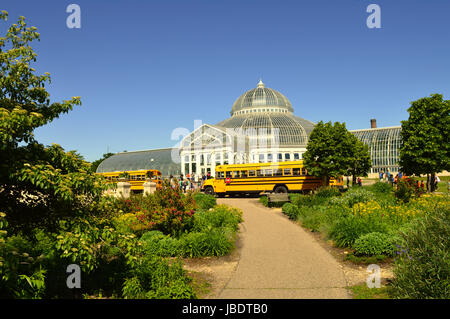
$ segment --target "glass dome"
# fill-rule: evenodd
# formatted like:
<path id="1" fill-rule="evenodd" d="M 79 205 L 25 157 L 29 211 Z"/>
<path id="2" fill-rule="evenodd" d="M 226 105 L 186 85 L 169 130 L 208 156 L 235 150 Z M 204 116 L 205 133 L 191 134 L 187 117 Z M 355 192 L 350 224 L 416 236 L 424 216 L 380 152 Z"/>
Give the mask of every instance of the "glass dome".
<path id="1" fill-rule="evenodd" d="M 315 125 L 315 123 L 293 115 L 293 107 L 287 98 L 282 94 L 272 89 L 266 87 L 260 79 L 257 88 L 248 91 L 239 97 L 233 105 L 231 112 L 231 117 L 215 125 L 216 127 L 233 129 L 238 133 L 245 135 L 255 131 L 257 135 L 275 136 L 280 146 L 295 147 L 306 147 L 309 136 Z"/>
<path id="2" fill-rule="evenodd" d="M 275 113 L 292 113 L 293 109 L 291 103 L 284 95 L 277 91 L 270 88 L 266 88 L 261 79 L 256 88 L 250 90 L 241 95 L 234 103 L 231 112 L 231 116 L 250 113 L 259 111 Z"/>

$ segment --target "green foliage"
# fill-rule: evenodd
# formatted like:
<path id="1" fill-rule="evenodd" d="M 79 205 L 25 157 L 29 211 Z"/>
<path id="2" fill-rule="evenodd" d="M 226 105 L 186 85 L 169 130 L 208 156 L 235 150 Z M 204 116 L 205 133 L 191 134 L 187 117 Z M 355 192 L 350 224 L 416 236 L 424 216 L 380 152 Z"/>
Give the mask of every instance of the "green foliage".
<path id="1" fill-rule="evenodd" d="M 196 297 L 194 291 L 190 285 L 191 279 L 185 275 L 186 273 L 182 266 L 181 262 L 177 261 L 170 263 L 166 260 L 156 256 L 148 255 L 141 259 L 131 273 L 131 277 L 127 278 L 123 284 L 122 295 L 125 299 L 192 299 Z"/>
<path id="2" fill-rule="evenodd" d="M 349 287 L 352 293 L 354 299 L 390 299 L 389 291 L 390 291 L 389 287 L 371 288 L 368 287 L 366 283 Z"/>
<path id="3" fill-rule="evenodd" d="M 143 244 L 144 251 L 147 255 L 168 256 L 184 256 L 184 247 L 182 241 L 169 235 L 165 235 L 159 231 L 150 231 L 143 234 L 140 240 Z"/>
<path id="4" fill-rule="evenodd" d="M 368 145 L 359 140 L 354 134 L 349 133 L 349 137 L 353 142 L 353 156 L 351 157 L 349 169 L 347 174 L 353 176 L 355 180 L 357 176 L 367 176 L 372 166 L 372 161 L 371 159 Z"/>
<path id="5" fill-rule="evenodd" d="M 183 232 L 188 231 L 192 228 L 193 219 L 192 218 L 195 212 L 196 203 L 191 193 L 182 194 L 179 189 L 172 188 L 168 183 L 164 183 L 162 188 L 156 190 L 155 193 L 142 196 L 142 194 L 133 196 L 128 199 L 119 201 L 116 206 L 121 213 L 127 218 L 119 218 L 115 220 L 117 224 L 123 223 L 122 228 L 126 229 L 128 223 L 128 228 L 132 230 L 136 235 L 140 236 L 143 232 L 151 230 L 160 230 L 165 234 L 169 234 L 175 236 L 180 236 Z"/>
<path id="6" fill-rule="evenodd" d="M 394 297 L 401 298 L 422 299 L 429 298 L 450 299 L 450 210 L 448 206 L 435 208 L 433 213 L 426 215 L 424 218 L 416 219 L 408 229 L 400 233 L 405 242 L 404 246 L 400 247 L 401 251 L 397 254 L 394 271 L 395 279 L 392 285 L 392 293 Z"/>
<path id="7" fill-rule="evenodd" d="M 267 196 L 262 196 L 259 198 L 259 202 L 261 203 L 266 207 L 268 207 L 268 200 Z"/>
<path id="8" fill-rule="evenodd" d="M 297 220 L 298 218 L 300 213 L 298 207 L 293 204 L 289 203 L 285 203 L 282 207 L 282 212 L 288 216 L 290 218 L 288 219 Z"/>
<path id="9" fill-rule="evenodd" d="M 198 192 L 193 195 L 195 201 L 197 205 L 200 210 L 208 210 L 216 206 L 216 199 L 214 196 Z"/>
<path id="10" fill-rule="evenodd" d="M 375 255 L 382 255 L 393 256 L 397 250 L 395 245 L 399 245 L 401 239 L 385 233 L 373 232 L 361 236 L 357 239 L 353 245 L 356 255 L 368 255 L 366 256 Z"/>
<path id="11" fill-rule="evenodd" d="M 39 251 L 34 248 L 32 243 L 25 238 L 17 235 L 8 235 L 7 227 L 8 223 L 6 219 L 6 214 L 0 212 L 0 298 L 39 298 L 43 296 L 45 288 L 45 276 L 46 270 L 41 268 L 40 264 L 43 258 Z"/>
<path id="12" fill-rule="evenodd" d="M 418 189 L 415 184 L 413 180 L 408 179 L 406 180 L 402 179 L 397 182 L 397 187 L 394 192 L 396 198 L 404 203 L 408 203 L 411 199 L 418 191 Z"/>
<path id="13" fill-rule="evenodd" d="M 216 228 L 228 228 L 233 231 L 237 231 L 239 227 L 239 223 L 242 222 L 242 211 L 236 208 L 225 206 L 227 205 L 219 205 L 210 211 L 196 213 L 194 220 L 193 231 L 200 231 L 210 230 Z"/>
<path id="14" fill-rule="evenodd" d="M 69 112 L 76 105 L 81 105 L 79 96 L 66 101 L 50 103 L 50 94 L 45 90 L 45 85 L 50 82 L 50 74 L 36 75 L 35 70 L 31 65 L 36 61 L 37 54 L 32 50 L 31 43 L 41 37 L 34 27 L 27 27 L 24 17 L 20 17 L 18 22 L 9 27 L 5 36 L 0 37 L 0 186 L 0 210 L 7 213 L 11 231 L 27 234 L 37 227 L 56 228 L 59 219 L 69 216 L 92 213 L 92 203 L 96 202 L 106 185 L 102 178 L 91 173 L 89 163 L 85 162 L 81 156 L 74 151 L 66 152 L 57 144 L 46 148 L 34 139 L 33 130 L 49 123 L 60 116 L 60 114 Z M 0 14 L 0 19 L 6 21 L 8 13 L 4 11 Z"/>
<path id="15" fill-rule="evenodd" d="M 368 190 L 365 189 L 360 187 L 352 187 L 350 190 L 345 193 L 342 197 L 338 198 L 333 198 L 330 202 L 334 205 L 343 205 L 352 208 L 355 204 L 360 203 L 365 203 L 371 200 L 374 200 L 375 197 L 373 193 Z"/>
<path id="16" fill-rule="evenodd" d="M 381 182 L 377 182 L 371 185 L 370 186 L 370 190 L 375 193 L 380 194 L 388 194 L 392 192 L 393 188 L 390 183 Z"/>
<path id="17" fill-rule="evenodd" d="M 220 228 L 216 229 L 212 229 L 202 232 L 192 232 L 187 234 L 181 238 L 183 250 L 183 255 L 187 257 L 216 256 L 222 256 L 228 254 L 234 246 L 234 237 L 232 232 L 226 228 Z"/>
<path id="18" fill-rule="evenodd" d="M 370 233 L 375 232 L 388 233 L 388 226 L 376 219 L 356 217 L 352 215 L 344 218 L 339 219 L 333 226 L 329 233 L 329 237 L 334 240 L 336 245 L 339 247 L 352 247 L 356 240 L 361 236 Z"/>
<path id="19" fill-rule="evenodd" d="M 198 212 L 194 216 L 194 220 L 193 227 L 190 232 L 183 233 L 179 238 L 175 238 L 158 231 L 154 231 L 146 232 L 141 238 L 145 253 L 163 256 L 179 256 L 190 257 L 213 256 L 222 256 L 230 252 L 234 246 L 235 236 L 239 228 L 239 224 L 242 220 L 242 212 L 235 208 L 228 207 L 224 205 L 220 205 L 209 211 Z"/>
<path id="20" fill-rule="evenodd" d="M 408 108 L 409 116 L 408 120 L 402 122 L 401 136 L 402 142 L 399 152 L 399 163 L 401 167 L 401 171 L 408 175 L 431 174 L 434 179 L 434 173 L 444 170 L 450 170 L 450 144 L 448 141 L 450 134 L 450 100 L 444 100 L 442 95 L 438 94 L 433 94 L 429 97 L 425 97 L 412 102 L 410 107 Z"/>
<path id="21" fill-rule="evenodd" d="M 341 195 L 340 191 L 336 187 L 322 186 L 315 191 L 314 197 L 325 198 L 327 199 L 330 198 L 338 196 L 342 196 Z"/>
<path id="22" fill-rule="evenodd" d="M 352 134 L 347 131 L 344 123 L 335 122 L 334 125 L 330 122 L 324 124 L 321 120 L 314 128 L 310 135 L 306 151 L 303 155 L 304 161 L 309 174 L 322 178 L 326 187 L 330 177 L 339 177 L 346 174 L 351 167 L 357 165 L 358 161 L 355 161 L 355 144 Z"/>

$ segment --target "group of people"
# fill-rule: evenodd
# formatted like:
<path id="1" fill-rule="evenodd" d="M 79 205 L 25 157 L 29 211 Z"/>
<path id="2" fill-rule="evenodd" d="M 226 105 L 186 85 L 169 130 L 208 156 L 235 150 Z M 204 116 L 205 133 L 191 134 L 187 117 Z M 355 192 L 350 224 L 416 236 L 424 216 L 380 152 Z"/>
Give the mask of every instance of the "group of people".
<path id="1" fill-rule="evenodd" d="M 397 184 L 400 179 L 402 179 L 402 177 L 404 177 L 402 173 L 400 172 L 394 176 L 388 169 L 386 172 L 380 171 L 379 176 L 380 182 L 386 181 L 385 182 L 391 183 L 391 185 Z"/>
<path id="2" fill-rule="evenodd" d="M 381 171 L 379 174 L 380 183 L 381 182 L 383 181 L 391 183 L 392 187 L 395 183 L 396 186 L 398 184 L 399 180 L 407 178 L 406 177 L 406 175 L 404 175 L 400 172 L 394 176 L 393 174 L 388 171 L 385 172 L 385 173 Z M 425 188 L 428 192 L 428 184 L 425 184 L 423 180 L 419 180 L 418 179 L 416 187 L 425 190 Z M 440 181 L 439 177 L 436 174 L 433 182 L 434 184 L 434 189 L 437 189 L 438 185 Z"/>
<path id="3" fill-rule="evenodd" d="M 187 173 L 185 177 L 183 174 L 180 174 L 179 178 L 177 181 L 171 174 L 169 179 L 170 181 L 170 185 L 175 188 L 177 187 L 184 193 L 185 193 L 190 190 L 191 191 L 195 191 L 201 189 L 201 188 L 203 184 L 206 180 L 211 178 L 211 176 L 209 172 L 206 174 L 202 174 L 201 176 L 197 175 L 194 173 L 191 174 Z"/>

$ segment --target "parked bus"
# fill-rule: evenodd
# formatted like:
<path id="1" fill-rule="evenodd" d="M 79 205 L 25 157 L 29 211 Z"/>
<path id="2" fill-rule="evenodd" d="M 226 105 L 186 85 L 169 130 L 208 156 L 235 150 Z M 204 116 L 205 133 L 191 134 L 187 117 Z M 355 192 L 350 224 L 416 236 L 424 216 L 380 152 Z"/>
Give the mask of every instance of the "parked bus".
<path id="1" fill-rule="evenodd" d="M 254 163 L 230 165 L 219 165 L 215 167 L 216 173 L 215 178 L 206 180 L 202 187 L 202 191 L 208 194 L 215 194 L 222 197 L 228 194 L 258 194 L 264 192 L 286 193 L 289 192 L 308 192 L 317 188 L 323 185 L 322 179 L 309 175 L 302 161 L 288 161 L 286 162 L 264 163 Z M 330 180 L 330 186 L 343 188 L 343 177 Z"/>
<path id="2" fill-rule="evenodd" d="M 120 175 L 126 173 L 128 174 L 127 180 L 131 185 L 131 191 L 138 192 L 143 191 L 143 184 L 145 183 L 147 174 L 151 175 L 151 180 L 157 183 L 157 188 L 162 188 L 162 173 L 158 170 L 138 170 L 134 171 L 118 172 L 114 172 L 98 173 L 104 176 L 109 182 L 113 183 L 117 183 Z"/>

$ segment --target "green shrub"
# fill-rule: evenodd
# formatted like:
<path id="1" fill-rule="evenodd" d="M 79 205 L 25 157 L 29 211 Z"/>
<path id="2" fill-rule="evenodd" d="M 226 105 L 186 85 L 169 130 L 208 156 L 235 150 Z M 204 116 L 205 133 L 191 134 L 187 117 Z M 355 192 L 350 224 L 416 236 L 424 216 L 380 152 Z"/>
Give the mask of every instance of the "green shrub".
<path id="1" fill-rule="evenodd" d="M 183 234 L 178 238 L 174 238 L 159 231 L 150 231 L 146 233 L 141 237 L 141 241 L 144 243 L 143 248 L 147 255 L 196 257 L 207 256 L 222 256 L 228 253 L 234 246 L 235 235 L 239 228 L 239 224 L 242 220 L 242 213 L 239 209 L 233 208 L 223 205 L 218 205 L 213 209 L 206 211 L 202 211 L 194 215 L 194 224 L 191 232 L 187 232 Z"/>
<path id="2" fill-rule="evenodd" d="M 230 207 L 225 205 L 217 205 L 214 209 L 207 211 L 196 213 L 194 217 L 193 227 L 193 231 L 200 232 L 209 230 L 215 228 L 229 228 L 234 231 L 237 231 L 239 228 L 239 223 L 242 222 L 242 213 L 239 209 Z"/>
<path id="3" fill-rule="evenodd" d="M 341 196 L 340 190 L 335 187 L 319 187 L 315 192 L 314 196 L 317 197 L 326 198 L 330 198 L 338 196 Z"/>
<path id="4" fill-rule="evenodd" d="M 320 231 L 321 227 L 323 226 L 323 222 L 324 216 L 319 213 L 315 212 L 317 213 L 308 214 L 301 218 L 302 222 L 302 225 L 307 228 L 314 232 Z"/>
<path id="5" fill-rule="evenodd" d="M 312 195 L 292 194 L 290 194 L 290 199 L 292 204 L 298 207 L 307 206 L 309 207 L 313 205 L 314 201 L 313 202 L 314 196 Z"/>
<path id="6" fill-rule="evenodd" d="M 182 266 L 181 262 L 177 261 L 170 263 L 166 260 L 159 257 L 150 255 L 140 259 L 140 261 L 132 271 L 131 276 L 124 281 L 122 292 L 122 296 L 126 299 L 191 299 L 196 297 L 192 287 L 190 285 L 191 279 L 187 276 L 185 271 Z"/>
<path id="7" fill-rule="evenodd" d="M 392 192 L 393 188 L 390 183 L 381 182 L 377 182 L 370 186 L 370 188 L 371 190 L 376 193 L 383 194 L 387 194 L 391 192 Z"/>
<path id="8" fill-rule="evenodd" d="M 259 198 L 259 202 L 261 203 L 266 207 L 268 207 L 268 200 L 267 196 L 262 196 Z"/>
<path id="9" fill-rule="evenodd" d="M 214 196 L 202 193 L 197 193 L 194 193 L 193 197 L 197 205 L 200 210 L 208 210 L 213 207 L 216 206 L 216 199 Z"/>
<path id="10" fill-rule="evenodd" d="M 288 219 L 297 220 L 299 216 L 299 209 L 294 205 L 290 203 L 285 203 L 282 207 L 282 212 L 288 216 L 290 218 Z"/>
<path id="11" fill-rule="evenodd" d="M 159 231 L 151 231 L 144 234 L 141 238 L 141 242 L 143 242 L 143 247 L 145 254 L 150 255 L 165 256 L 169 257 L 174 256 L 178 256 L 183 255 L 183 250 L 182 243 L 179 239 L 166 235 Z"/>
<path id="12" fill-rule="evenodd" d="M 397 254 L 394 269 L 395 279 L 392 284 L 392 293 L 395 298 L 403 298 L 420 299 L 429 298 L 450 299 L 450 210 L 449 206 L 438 208 L 423 218 L 419 218 L 412 222 L 413 225 L 400 234 L 405 241 L 405 244 Z"/>
<path id="13" fill-rule="evenodd" d="M 228 254 L 234 246 L 234 239 L 231 233 L 225 229 L 211 229 L 205 232 L 192 232 L 185 235 L 180 239 L 184 256 L 187 257 L 216 256 L 222 256 Z"/>
<path id="14" fill-rule="evenodd" d="M 411 199 L 415 193 L 416 188 L 413 181 L 411 180 L 406 180 L 400 179 L 398 182 L 397 187 L 395 190 L 395 197 L 404 203 L 408 203 Z"/>
<path id="15" fill-rule="evenodd" d="M 365 203 L 367 202 L 375 199 L 375 197 L 373 193 L 363 188 L 359 187 L 353 187 L 348 191 L 341 197 L 336 197 L 332 199 L 331 199 L 330 203 L 334 205 L 343 205 L 352 208 L 355 204 L 360 203 Z"/>
<path id="16" fill-rule="evenodd" d="M 387 233 L 389 229 L 387 225 L 376 219 L 364 218 L 356 217 L 350 214 L 350 216 L 339 219 L 332 227 L 329 233 L 329 237 L 334 240 L 336 245 L 339 247 L 351 247 L 357 239 L 361 236 L 372 232 L 376 232 Z"/>
<path id="17" fill-rule="evenodd" d="M 353 245 L 353 247 L 355 250 L 355 254 L 360 256 L 361 255 L 369 256 L 376 255 L 382 255 L 393 256 L 396 251 L 396 245 L 400 244 L 399 238 L 393 236 L 385 233 L 373 232 L 361 236 L 357 239 Z"/>

